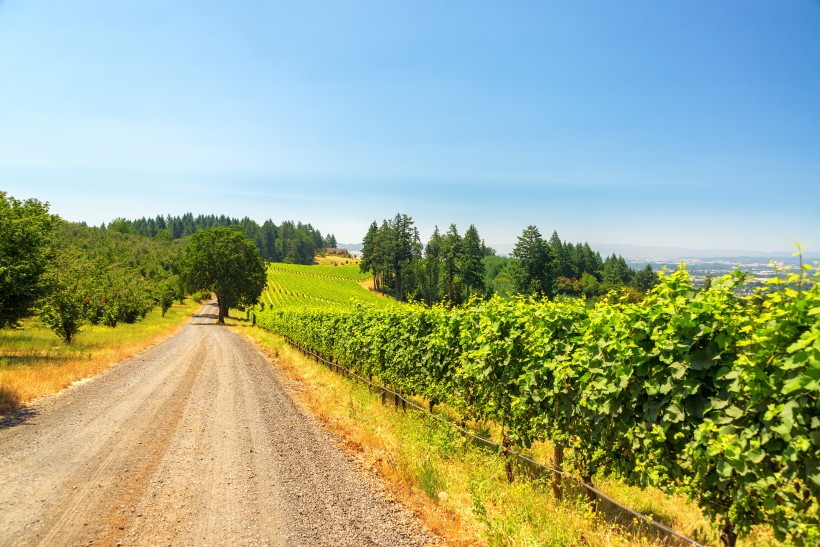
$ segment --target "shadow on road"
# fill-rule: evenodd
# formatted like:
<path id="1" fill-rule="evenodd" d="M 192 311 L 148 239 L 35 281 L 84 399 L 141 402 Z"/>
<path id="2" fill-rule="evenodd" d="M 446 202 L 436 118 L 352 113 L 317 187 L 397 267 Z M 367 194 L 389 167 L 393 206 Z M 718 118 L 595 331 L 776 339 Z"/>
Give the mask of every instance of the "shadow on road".
<path id="1" fill-rule="evenodd" d="M 27 424 L 25 423 L 38 416 L 38 412 L 32 408 L 24 407 L 24 408 L 0 418 L 0 430 Z"/>
<path id="2" fill-rule="evenodd" d="M 215 321 L 212 323 L 195 323 L 194 326 L 219 326 L 229 328 L 235 327 L 237 325 L 225 324 L 220 325 L 216 322 L 218 319 L 218 306 L 216 302 L 211 302 L 205 305 L 210 308 L 217 308 L 215 313 L 196 313 L 192 315 L 193 318 L 200 319 L 210 319 Z M 234 320 L 244 322 L 249 322 L 245 319 L 227 316 Z"/>
<path id="3" fill-rule="evenodd" d="M 197 319 L 207 319 L 218 320 L 218 311 L 216 302 L 210 302 L 204 305 L 211 309 L 216 309 L 216 313 L 196 313 L 192 316 Z M 196 326 L 207 326 L 213 323 L 200 323 Z"/>
<path id="4" fill-rule="evenodd" d="M 214 320 L 218 319 L 218 314 L 204 313 L 202 314 L 193 314 L 194 319 L 195 318 L 204 319 L 214 319 Z"/>

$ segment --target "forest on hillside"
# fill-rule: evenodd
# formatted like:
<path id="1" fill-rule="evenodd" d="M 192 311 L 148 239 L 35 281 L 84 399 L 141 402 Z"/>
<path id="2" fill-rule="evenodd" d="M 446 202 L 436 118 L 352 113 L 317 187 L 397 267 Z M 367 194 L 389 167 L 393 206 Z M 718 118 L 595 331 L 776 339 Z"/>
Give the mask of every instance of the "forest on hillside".
<path id="1" fill-rule="evenodd" d="M 331 234 L 324 236 L 310 224 L 300 222 L 284 221 L 278 225 L 269 219 L 260 224 L 246 216 L 240 219 L 222 215 L 199 215 L 194 217 L 192 213 L 186 213 L 181 216 L 160 216 L 130 220 L 118 218 L 109 223 L 106 229 L 123 233 L 139 234 L 146 237 L 168 241 L 181 239 L 203 230 L 219 227 L 237 227 L 251 239 L 259 250 L 260 256 L 266 261 L 299 264 L 312 264 L 316 255 L 326 248 L 336 247 L 336 237 Z"/>
<path id="2" fill-rule="evenodd" d="M 397 214 L 394 218 L 372 223 L 364 236 L 361 269 L 373 273 L 375 289 L 393 295 L 399 300 L 413 300 L 431 305 L 438 302 L 447 302 L 454 306 L 463 303 L 472 297 L 509 296 L 513 294 L 536 295 L 547 298 L 562 296 L 596 298 L 615 289 L 635 301 L 658 282 L 658 276 L 649 265 L 638 271 L 631 268 L 623 257 L 614 255 L 603 258 L 586 243 L 574 243 L 562 241 L 555 230 L 549 240 L 545 240 L 536 226 L 528 226 L 518 238 L 511 257 L 498 256 L 494 250 L 486 245 L 473 224 L 462 235 L 454 223 L 443 234 L 437 226 L 426 245 L 422 243 L 412 218 L 405 214 Z"/>

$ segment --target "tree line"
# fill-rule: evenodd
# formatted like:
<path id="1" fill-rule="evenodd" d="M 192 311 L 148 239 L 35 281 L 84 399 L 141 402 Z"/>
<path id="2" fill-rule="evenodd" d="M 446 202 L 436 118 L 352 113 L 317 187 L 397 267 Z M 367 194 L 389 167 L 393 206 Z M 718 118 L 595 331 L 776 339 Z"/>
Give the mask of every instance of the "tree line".
<path id="1" fill-rule="evenodd" d="M 323 252 L 325 248 L 333 248 L 338 245 L 334 234 L 323 235 L 310 224 L 304 224 L 300 222 L 284 221 L 278 225 L 269 219 L 260 224 L 246 216 L 240 219 L 222 215 L 199 215 L 194 217 L 192 213 L 186 213 L 181 216 L 160 216 L 130 220 L 118 218 L 109 223 L 106 229 L 117 232 L 138 234 L 151 238 L 167 241 L 178 240 L 192 235 L 200 231 L 221 227 L 238 227 L 256 246 L 261 257 L 266 261 L 300 264 L 312 264 L 317 253 Z"/>
<path id="2" fill-rule="evenodd" d="M 528 226 L 518 238 L 510 257 L 498 256 L 495 250 L 485 245 L 474 225 L 470 225 L 462 236 L 454 223 L 443 234 L 437 225 L 426 245 L 422 243 L 411 216 L 399 213 L 394 218 L 372 223 L 363 241 L 361 269 L 374 275 L 374 288 L 379 292 L 392 294 L 400 301 L 410 299 L 431 305 L 440 302 L 456 305 L 466 302 L 471 296 L 486 297 L 496 294 L 507 296 L 513 294 L 538 295 L 548 298 L 564 295 L 594 298 L 617 289 L 636 300 L 659 281 L 651 266 L 637 271 L 630 267 L 624 258 L 614 254 L 604 259 L 586 243 L 563 242 L 555 231 L 549 240 L 544 239 L 536 226 Z"/>
<path id="3" fill-rule="evenodd" d="M 383 221 L 380 227 L 374 220 L 363 240 L 361 270 L 372 273 L 376 290 L 384 293 L 391 292 L 400 302 L 409 298 L 429 304 L 445 301 L 455 304 L 461 303 L 472 294 L 486 294 L 486 287 L 483 279 L 485 268 L 483 258 L 496 254 L 494 250 L 486 247 L 481 239 L 475 226 L 471 225 L 462 237 L 454 224 L 444 235 L 436 227 L 426 247 L 422 244 L 412 218 L 405 214 L 398 214 L 392 219 Z"/>
<path id="4" fill-rule="evenodd" d="M 229 307 L 255 304 L 265 284 L 264 265 L 258 249 L 240 226 L 204 228 L 183 239 L 145 237 L 117 221 L 107 228 L 68 222 L 48 212 L 48 204 L 34 199 L 18 200 L 0 191 L 0 328 L 19 326 L 21 320 L 35 315 L 64 341 L 70 344 L 84 324 L 115 326 L 139 321 L 152 309 L 160 306 L 163 316 L 177 299 L 181 304 L 187 295 L 200 291 L 202 300 L 215 292 L 219 307 L 219 321 L 223 322 Z"/>

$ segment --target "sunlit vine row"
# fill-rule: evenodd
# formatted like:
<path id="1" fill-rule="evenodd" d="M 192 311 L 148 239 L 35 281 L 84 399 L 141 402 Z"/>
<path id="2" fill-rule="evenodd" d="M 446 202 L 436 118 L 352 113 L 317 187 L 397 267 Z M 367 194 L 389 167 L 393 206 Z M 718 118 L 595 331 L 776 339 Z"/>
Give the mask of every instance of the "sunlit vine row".
<path id="1" fill-rule="evenodd" d="M 363 281 L 369 278 L 371 274 L 361 271 L 358 264 L 351 264 L 336 266 L 318 265 L 307 267 L 300 265 L 281 263 L 270 263 L 269 270 L 277 272 L 282 272 L 313 277 L 326 277 L 336 279 Z"/>
<path id="2" fill-rule="evenodd" d="M 328 308 L 339 307 L 348 308 L 352 302 L 368 302 L 377 306 L 386 306 L 389 301 L 371 292 L 359 284 L 360 279 L 367 279 L 368 275 L 358 274 L 358 266 L 348 266 L 332 267 L 273 264 L 268 267 L 266 294 L 268 295 L 267 302 L 277 309 L 294 308 L 298 309 L 313 308 Z M 320 269 L 342 272 L 337 276 L 311 274 L 311 272 Z"/>
<path id="3" fill-rule="evenodd" d="M 570 464 L 584 478 L 600 472 L 616 475 L 629 483 L 689 494 L 712 519 L 742 534 L 756 524 L 770 525 L 778 537 L 809 543 L 820 541 L 818 510 L 820 486 L 820 290 L 817 271 L 805 266 L 802 271 L 774 281 L 751 297 L 736 296 L 741 274 L 716 279 L 707 291 L 695 290 L 685 269 L 669 275 L 638 305 L 613 298 L 589 308 L 579 300 L 551 302 L 493 299 L 456 309 L 397 306 L 382 309 L 360 304 L 350 309 L 275 309 L 260 314 L 258 323 L 362 374 L 372 375 L 408 395 L 422 396 L 435 403 L 446 403 L 466 417 L 496 420 L 521 447 L 538 440 L 553 440 L 569 448 Z"/>

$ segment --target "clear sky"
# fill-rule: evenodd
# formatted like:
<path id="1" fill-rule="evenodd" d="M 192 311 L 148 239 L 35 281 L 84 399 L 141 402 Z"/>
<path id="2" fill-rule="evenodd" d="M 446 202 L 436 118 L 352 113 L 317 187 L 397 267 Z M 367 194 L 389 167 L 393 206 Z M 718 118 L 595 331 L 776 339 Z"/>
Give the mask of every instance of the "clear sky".
<path id="1" fill-rule="evenodd" d="M 573 241 L 755 250 L 788 250 L 791 238 L 820 248 L 820 3 L 816 0 L 539 1 L 454 0 L 336 1 L 0 0 L 0 188 L 18 198 L 37 197 L 66 219 L 98 224 L 120 216 L 130 218 L 189 212 L 305 221 L 345 242 L 359 242 L 370 222 L 405 212 L 414 218 L 425 241 L 434 226 L 475 224 L 489 245 L 511 243 L 529 223 Z"/>

